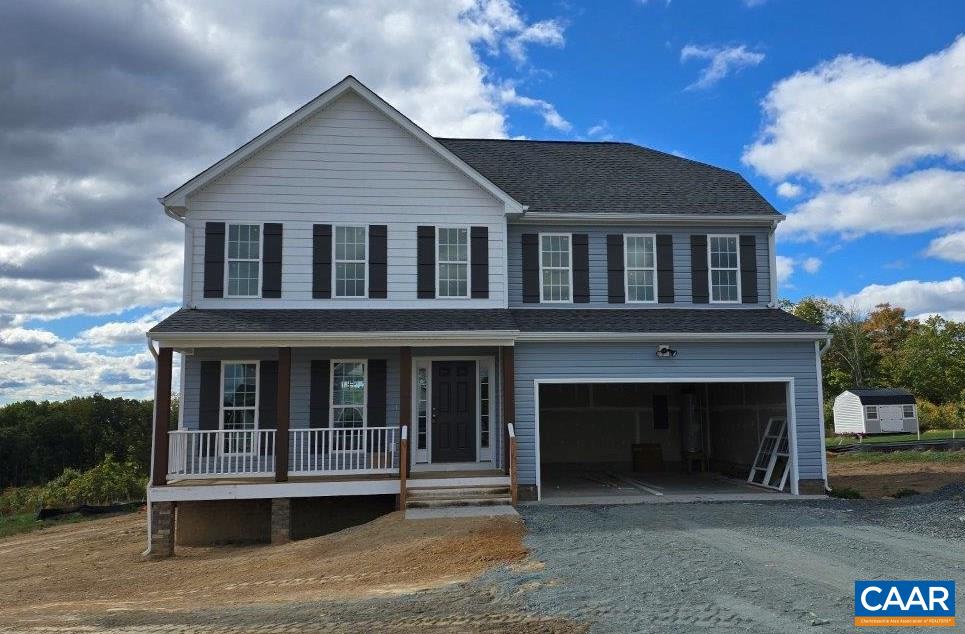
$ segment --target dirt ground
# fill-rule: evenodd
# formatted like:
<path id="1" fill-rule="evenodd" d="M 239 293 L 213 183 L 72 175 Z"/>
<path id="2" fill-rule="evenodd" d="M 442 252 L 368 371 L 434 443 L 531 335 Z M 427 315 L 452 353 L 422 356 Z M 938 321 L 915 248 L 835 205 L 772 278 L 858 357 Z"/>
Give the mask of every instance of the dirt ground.
<path id="1" fill-rule="evenodd" d="M 277 546 L 253 546 L 218 548 L 179 548 L 175 559 L 147 561 L 140 556 L 146 545 L 143 512 L 73 525 L 67 525 L 0 540 L 0 625 L 34 625 L 61 623 L 87 615 L 115 613 L 126 610 L 178 611 L 285 601 L 309 601 L 386 596 L 415 592 L 469 580 L 496 565 L 518 562 L 525 557 L 522 522 L 515 518 L 403 521 L 397 512 L 367 524 L 323 537 Z"/>
<path id="2" fill-rule="evenodd" d="M 837 487 L 848 488 L 858 491 L 866 498 L 878 498 L 892 495 L 904 489 L 911 489 L 923 494 L 935 491 L 948 484 L 965 481 L 965 463 L 899 463 L 895 462 L 869 463 L 837 460 L 835 455 L 829 454 L 828 461 L 829 484 L 833 488 Z"/>

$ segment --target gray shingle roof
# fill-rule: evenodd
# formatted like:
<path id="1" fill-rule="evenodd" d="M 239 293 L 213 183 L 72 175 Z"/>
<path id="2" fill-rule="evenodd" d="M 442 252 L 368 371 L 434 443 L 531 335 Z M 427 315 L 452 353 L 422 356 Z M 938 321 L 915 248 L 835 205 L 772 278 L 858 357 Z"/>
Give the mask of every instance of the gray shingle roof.
<path id="1" fill-rule="evenodd" d="M 779 309 L 664 309 L 655 308 L 651 309 L 512 309 L 513 321 L 522 332 L 627 332 L 736 333 L 742 332 L 765 333 L 822 333 L 822 329 Z"/>
<path id="2" fill-rule="evenodd" d="M 516 329 L 508 310 L 478 309 L 408 310 L 396 309 L 180 309 L 152 328 L 151 333 L 178 332 L 206 333 L 255 332 L 301 333 L 308 332 L 354 332 L 485 331 L 511 331 Z"/>
<path id="3" fill-rule="evenodd" d="M 493 331 L 551 332 L 590 332 L 773 333 L 822 333 L 820 328 L 778 309 L 454 309 L 448 310 L 358 309 L 180 309 L 151 329 L 151 333 L 257 333 L 354 332 Z"/>
<path id="4" fill-rule="evenodd" d="M 731 214 L 777 215 L 777 211 L 738 173 L 629 143 L 529 141 L 438 138 L 439 142 L 508 194 L 534 212 L 579 213 L 611 212 L 616 213 L 688 214 L 724 215 Z"/>
<path id="5" fill-rule="evenodd" d="M 849 391 L 858 396 L 862 404 L 869 405 L 896 404 L 915 404 L 916 400 L 912 392 L 902 388 L 856 388 Z"/>

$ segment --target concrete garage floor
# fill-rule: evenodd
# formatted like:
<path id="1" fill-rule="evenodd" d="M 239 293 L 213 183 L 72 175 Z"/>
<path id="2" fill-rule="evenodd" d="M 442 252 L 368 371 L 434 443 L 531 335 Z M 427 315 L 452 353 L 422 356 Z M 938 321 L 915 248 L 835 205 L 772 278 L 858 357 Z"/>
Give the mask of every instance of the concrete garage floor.
<path id="1" fill-rule="evenodd" d="M 675 473 L 637 473 L 609 470 L 586 469 L 582 470 L 546 470 L 543 474 L 541 504 L 563 506 L 572 505 L 665 503 L 789 500 L 824 496 L 793 496 L 789 493 L 753 486 L 739 480 L 712 473 L 679 474 Z"/>

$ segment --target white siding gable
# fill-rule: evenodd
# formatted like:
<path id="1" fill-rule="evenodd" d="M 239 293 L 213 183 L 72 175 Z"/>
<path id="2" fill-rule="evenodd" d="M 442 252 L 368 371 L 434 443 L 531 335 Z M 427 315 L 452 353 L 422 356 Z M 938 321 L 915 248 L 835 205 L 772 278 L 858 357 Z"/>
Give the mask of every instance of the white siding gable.
<path id="1" fill-rule="evenodd" d="M 186 220 L 186 247 L 191 257 L 190 292 L 185 292 L 188 305 L 203 308 L 477 308 L 506 307 L 505 238 L 504 204 L 415 137 L 357 95 L 349 91 L 226 174 L 189 196 Z M 204 226 L 207 221 L 248 223 L 279 222 L 284 224 L 283 248 L 282 299 L 203 298 Z M 312 224 L 388 224 L 388 299 L 312 299 Z M 420 225 L 488 226 L 489 233 L 489 299 L 418 300 L 416 296 L 416 229 Z"/>

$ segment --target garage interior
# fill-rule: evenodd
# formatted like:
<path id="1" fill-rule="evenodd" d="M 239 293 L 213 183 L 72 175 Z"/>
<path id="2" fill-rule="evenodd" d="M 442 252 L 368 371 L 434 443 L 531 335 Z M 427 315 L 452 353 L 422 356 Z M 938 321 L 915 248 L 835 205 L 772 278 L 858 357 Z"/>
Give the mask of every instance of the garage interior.
<path id="1" fill-rule="evenodd" d="M 591 498 L 624 498 L 628 501 L 669 501 L 683 497 L 708 497 L 777 494 L 778 490 L 747 484 L 747 479 L 770 419 L 787 417 L 786 383 L 765 383 L 617 383 L 541 384 L 539 392 L 541 493 L 543 501 L 587 501 Z M 790 492 L 790 476 L 782 492 Z M 776 469 L 783 472 L 783 463 L 777 463 Z"/>

